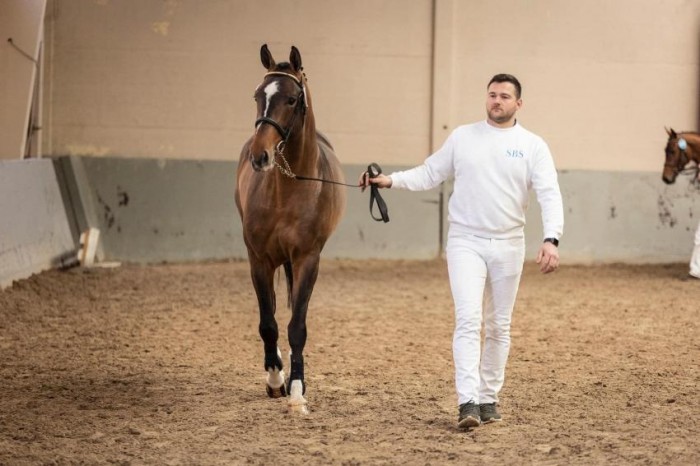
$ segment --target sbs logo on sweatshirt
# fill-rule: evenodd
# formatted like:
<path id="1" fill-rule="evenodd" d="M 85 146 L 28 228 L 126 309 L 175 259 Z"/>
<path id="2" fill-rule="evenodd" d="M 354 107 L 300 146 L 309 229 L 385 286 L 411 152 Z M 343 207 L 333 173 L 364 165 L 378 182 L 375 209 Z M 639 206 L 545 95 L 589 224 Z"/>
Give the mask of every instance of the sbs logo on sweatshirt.
<path id="1" fill-rule="evenodd" d="M 518 149 L 510 149 L 506 151 L 506 157 L 511 158 L 524 158 L 525 156 L 524 152 L 522 150 Z"/>

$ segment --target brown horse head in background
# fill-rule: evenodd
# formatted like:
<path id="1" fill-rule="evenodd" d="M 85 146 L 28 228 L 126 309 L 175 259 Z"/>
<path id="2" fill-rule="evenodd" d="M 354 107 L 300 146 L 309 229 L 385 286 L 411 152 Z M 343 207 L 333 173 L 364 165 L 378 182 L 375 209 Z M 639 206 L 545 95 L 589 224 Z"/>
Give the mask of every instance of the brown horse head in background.
<path id="1" fill-rule="evenodd" d="M 696 166 L 695 172 L 697 177 L 697 167 L 700 163 L 700 134 L 693 132 L 687 132 L 677 133 L 672 129 L 665 129 L 668 135 L 668 139 L 665 151 L 665 161 L 662 176 L 663 181 L 668 184 L 674 183 L 678 175 L 684 171 L 689 163 L 695 162 Z"/>
<path id="2" fill-rule="evenodd" d="M 289 395 L 289 404 L 293 411 L 306 412 L 303 352 L 307 335 L 306 318 L 309 301 L 317 278 L 321 251 L 340 220 L 345 206 L 345 193 L 340 185 L 298 180 L 296 175 L 343 182 L 340 165 L 328 140 L 316 130 L 311 98 L 299 51 L 292 46 L 288 62 L 276 63 L 267 46 L 263 45 L 260 52 L 262 64 L 267 71 L 254 93 L 257 109 L 254 133 L 242 148 L 237 175 L 236 202 L 242 222 L 244 240 L 247 247 L 253 285 L 258 299 L 260 318 L 259 331 L 263 341 L 265 354 L 264 367 L 267 372 L 267 393 L 272 398 Z M 275 318 L 276 302 L 273 278 L 275 272 L 282 265 L 287 281 L 288 301 L 292 313 L 288 328 L 291 369 L 286 387 L 281 353 L 278 347 L 278 326 Z"/>

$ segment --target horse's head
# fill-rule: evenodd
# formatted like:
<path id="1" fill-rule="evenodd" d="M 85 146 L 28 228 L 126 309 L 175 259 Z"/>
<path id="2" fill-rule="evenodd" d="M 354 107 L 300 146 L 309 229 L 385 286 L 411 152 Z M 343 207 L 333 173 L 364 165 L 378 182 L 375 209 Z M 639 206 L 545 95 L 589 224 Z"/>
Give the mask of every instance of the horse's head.
<path id="1" fill-rule="evenodd" d="M 288 62 L 276 63 L 266 44 L 261 47 L 261 62 L 267 71 L 262 82 L 255 91 L 254 98 L 257 105 L 257 115 L 255 125 L 255 133 L 252 139 L 249 156 L 253 167 L 256 171 L 272 169 L 275 152 L 282 152 L 288 141 L 301 133 L 304 124 L 308 102 L 300 52 L 292 45 Z"/>
<path id="2" fill-rule="evenodd" d="M 688 141 L 682 135 L 678 135 L 673 129 L 666 129 L 668 136 L 668 141 L 665 150 L 665 160 L 662 177 L 663 181 L 668 184 L 674 183 L 678 175 L 685 167 L 689 163 L 691 159 L 688 154 Z"/>

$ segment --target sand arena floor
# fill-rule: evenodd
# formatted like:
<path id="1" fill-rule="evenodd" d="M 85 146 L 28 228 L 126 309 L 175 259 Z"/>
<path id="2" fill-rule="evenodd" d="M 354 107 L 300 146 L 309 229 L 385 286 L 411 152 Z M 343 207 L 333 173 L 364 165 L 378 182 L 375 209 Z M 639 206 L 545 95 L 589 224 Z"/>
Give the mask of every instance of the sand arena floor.
<path id="1" fill-rule="evenodd" d="M 262 346 L 257 333 L 258 314 L 246 262 L 51 271 L 19 282 L 0 293 L 0 464 L 422 464 L 700 464 L 700 333 L 700 281 L 683 281 L 687 265 L 611 266 L 565 266 L 552 276 L 541 276 L 533 264 L 527 264 L 514 316 L 513 341 L 501 406 L 505 421 L 465 432 L 457 429 L 451 355 L 452 306 L 444 261 L 325 261 L 310 306 L 305 357 L 310 415 L 303 417 L 289 415 L 284 399 L 271 400 L 265 396 Z M 278 313 L 284 351 L 289 310 L 280 302 Z"/>

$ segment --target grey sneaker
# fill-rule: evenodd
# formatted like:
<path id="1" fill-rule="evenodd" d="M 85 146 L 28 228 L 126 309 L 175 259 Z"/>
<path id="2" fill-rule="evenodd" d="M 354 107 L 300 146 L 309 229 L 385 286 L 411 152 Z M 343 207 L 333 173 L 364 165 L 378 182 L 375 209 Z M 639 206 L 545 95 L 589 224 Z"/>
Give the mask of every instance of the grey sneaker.
<path id="1" fill-rule="evenodd" d="M 459 406 L 459 410 L 458 427 L 463 428 L 478 427 L 481 423 L 480 412 L 480 408 L 477 404 L 472 401 L 464 403 Z"/>
<path id="2" fill-rule="evenodd" d="M 493 402 L 495 403 L 479 404 L 481 419 L 484 424 L 493 422 L 497 422 L 502 421 L 502 417 L 497 408 L 497 403 Z"/>

